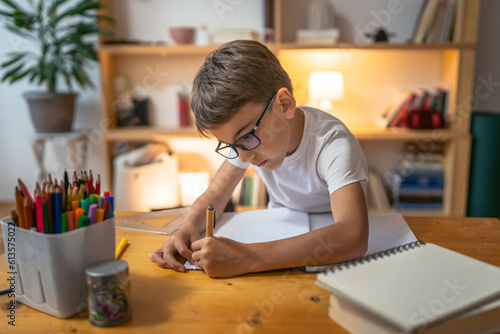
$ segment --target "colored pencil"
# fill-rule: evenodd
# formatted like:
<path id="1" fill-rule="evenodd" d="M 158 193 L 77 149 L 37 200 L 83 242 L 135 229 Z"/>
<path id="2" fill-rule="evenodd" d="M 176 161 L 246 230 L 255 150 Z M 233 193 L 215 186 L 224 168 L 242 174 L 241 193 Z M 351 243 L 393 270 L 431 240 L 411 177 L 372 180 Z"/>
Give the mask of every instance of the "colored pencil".
<path id="1" fill-rule="evenodd" d="M 62 223 L 61 219 L 62 209 L 62 193 L 61 188 L 57 185 L 55 186 L 54 195 L 54 201 L 55 199 L 54 208 L 54 212 L 55 220 L 54 218 L 55 228 L 55 233 L 61 233 L 62 231 Z"/>
<path id="2" fill-rule="evenodd" d="M 16 209 L 17 211 L 18 223 L 20 227 L 25 228 L 24 219 L 24 207 L 23 209 L 24 204 L 24 200 L 23 196 L 19 190 L 19 189 L 16 185 L 15 190 Z"/>
<path id="3" fill-rule="evenodd" d="M 37 188 L 35 191 L 35 198 L 36 204 L 35 202 L 36 210 L 36 216 L 37 220 L 36 225 L 38 233 L 39 232 L 43 232 L 44 228 L 44 218 L 43 201 L 42 194 L 37 182 Z"/>
<path id="4" fill-rule="evenodd" d="M 95 186 L 96 187 L 95 192 L 96 194 L 100 196 L 101 190 L 101 184 L 100 175 L 98 174 Z"/>

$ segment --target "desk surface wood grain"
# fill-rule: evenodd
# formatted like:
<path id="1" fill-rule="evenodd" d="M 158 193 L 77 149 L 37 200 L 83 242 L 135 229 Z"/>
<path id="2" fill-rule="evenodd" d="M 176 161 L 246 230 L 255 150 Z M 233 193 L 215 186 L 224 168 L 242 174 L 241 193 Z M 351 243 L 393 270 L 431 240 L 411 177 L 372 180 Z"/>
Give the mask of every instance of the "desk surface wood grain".
<path id="1" fill-rule="evenodd" d="M 162 269 L 148 259 L 148 253 L 162 245 L 168 237 L 153 234 L 121 230 L 116 230 L 117 244 L 124 236 L 130 242 L 121 257 L 129 263 L 132 292 L 133 319 L 120 326 L 106 329 L 94 327 L 87 321 L 87 312 L 65 319 L 58 319 L 32 309 L 20 303 L 16 304 L 15 327 L 9 326 L 6 307 L 11 299 L 6 295 L 0 296 L 0 332 L 39 333 L 148 333 L 295 333 L 299 332 L 320 333 L 346 333 L 343 329 L 330 319 L 327 314 L 329 293 L 315 284 L 315 275 L 295 269 L 274 271 L 221 279 L 211 279 L 202 272 L 177 273 L 171 270 Z M 491 218 L 434 218 L 404 217 L 417 237 L 426 242 L 435 243 L 500 267 L 500 220 Z M 0 259 L 0 290 L 7 285 L 7 267 L 5 253 Z"/>

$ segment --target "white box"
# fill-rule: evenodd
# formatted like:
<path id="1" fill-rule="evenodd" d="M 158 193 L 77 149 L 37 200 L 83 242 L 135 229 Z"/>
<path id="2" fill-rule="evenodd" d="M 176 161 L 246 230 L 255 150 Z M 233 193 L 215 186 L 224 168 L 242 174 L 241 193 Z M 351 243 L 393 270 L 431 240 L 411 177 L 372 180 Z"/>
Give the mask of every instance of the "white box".
<path id="1" fill-rule="evenodd" d="M 14 226 L 10 217 L 5 217 L 1 222 L 4 243 L 8 266 L 8 272 L 15 280 L 15 290 L 16 300 L 45 313 L 61 318 L 66 318 L 85 310 L 87 306 L 87 288 L 84 269 L 91 264 L 96 262 L 115 258 L 115 233 L 114 218 L 87 227 L 57 234 L 45 234 Z"/>

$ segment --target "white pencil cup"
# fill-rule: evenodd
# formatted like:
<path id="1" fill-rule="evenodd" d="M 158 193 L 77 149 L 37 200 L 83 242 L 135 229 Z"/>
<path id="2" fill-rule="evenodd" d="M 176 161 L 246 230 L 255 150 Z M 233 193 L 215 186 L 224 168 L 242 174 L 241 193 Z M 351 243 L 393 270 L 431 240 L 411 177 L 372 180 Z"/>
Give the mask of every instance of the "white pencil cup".
<path id="1" fill-rule="evenodd" d="M 15 280 L 15 292 L 16 300 L 45 313 L 61 318 L 66 318 L 85 310 L 87 306 L 87 288 L 85 272 L 85 268 L 98 261 L 114 259 L 115 255 L 115 229 L 114 220 L 110 219 L 90 226 L 58 234 L 45 234 L 13 226 L 11 218 L 3 218 L 1 223 L 9 276 Z"/>

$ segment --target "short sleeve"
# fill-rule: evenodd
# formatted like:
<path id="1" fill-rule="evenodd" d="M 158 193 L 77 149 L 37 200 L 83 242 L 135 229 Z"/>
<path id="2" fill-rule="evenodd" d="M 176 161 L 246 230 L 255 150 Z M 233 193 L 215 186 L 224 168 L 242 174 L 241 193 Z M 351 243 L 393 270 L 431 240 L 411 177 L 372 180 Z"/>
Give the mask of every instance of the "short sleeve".
<path id="1" fill-rule="evenodd" d="M 358 182 L 364 183 L 368 181 L 368 174 L 365 156 L 359 144 L 352 134 L 347 130 L 336 130 L 325 144 L 318 158 L 318 163 L 317 167 L 319 176 L 326 181 L 330 195 L 335 191 L 340 188 L 351 183 Z"/>

